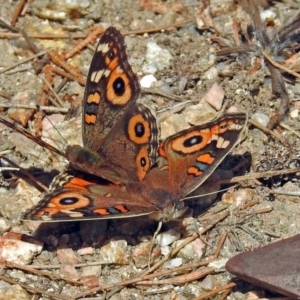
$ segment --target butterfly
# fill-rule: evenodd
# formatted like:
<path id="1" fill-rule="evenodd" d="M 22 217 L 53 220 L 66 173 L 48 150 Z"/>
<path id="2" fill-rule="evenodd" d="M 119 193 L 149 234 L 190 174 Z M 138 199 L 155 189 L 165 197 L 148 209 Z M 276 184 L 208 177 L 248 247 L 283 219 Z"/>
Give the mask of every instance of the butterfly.
<path id="1" fill-rule="evenodd" d="M 21 132 L 41 145 L 67 158 L 71 165 L 71 171 L 58 175 L 51 185 L 50 190 L 37 205 L 25 213 L 23 219 L 46 221 L 62 221 L 124 218 L 151 214 L 157 219 L 165 222 L 178 216 L 184 209 L 183 198 L 202 184 L 237 143 L 247 123 L 247 113 L 228 113 L 215 120 L 182 131 L 169 137 L 159 144 L 159 132 L 154 113 L 146 106 L 137 102 L 141 92 L 137 76 L 133 72 L 127 60 L 124 38 L 118 30 L 110 26 L 103 34 L 99 41 L 90 66 L 83 103 L 82 130 L 84 148 L 78 145 L 68 146 L 65 152 L 61 151 L 34 137 L 28 132 L 1 118 L 0 121 L 10 127 Z M 157 162 L 158 158 L 164 162 L 161 166 Z"/>

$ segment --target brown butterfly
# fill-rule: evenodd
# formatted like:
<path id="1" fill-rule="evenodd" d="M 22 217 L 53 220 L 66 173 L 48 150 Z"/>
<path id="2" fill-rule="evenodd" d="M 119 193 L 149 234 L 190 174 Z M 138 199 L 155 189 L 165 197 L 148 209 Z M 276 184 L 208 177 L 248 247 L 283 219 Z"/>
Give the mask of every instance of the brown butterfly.
<path id="1" fill-rule="evenodd" d="M 84 146 L 68 146 L 65 153 L 51 146 L 51 150 L 67 158 L 76 171 L 59 175 L 52 184 L 49 193 L 44 196 L 40 203 L 25 214 L 24 219 L 51 221 L 58 221 L 123 218 L 155 213 L 158 220 L 166 221 L 177 216 L 184 206 L 182 199 L 204 182 L 236 144 L 247 123 L 247 115 L 243 113 L 226 114 L 215 120 L 180 132 L 167 138 L 160 146 L 158 152 L 158 129 L 155 116 L 149 108 L 136 102 L 140 95 L 139 81 L 127 61 L 123 36 L 114 27 L 109 27 L 102 36 L 96 49 L 88 75 L 83 107 L 83 138 Z M 38 140 L 29 133 L 0 118 L 1 122 L 33 139 L 42 146 L 47 147 L 45 142 Z M 156 163 L 158 155 L 164 159 L 164 167 L 158 167 Z"/>

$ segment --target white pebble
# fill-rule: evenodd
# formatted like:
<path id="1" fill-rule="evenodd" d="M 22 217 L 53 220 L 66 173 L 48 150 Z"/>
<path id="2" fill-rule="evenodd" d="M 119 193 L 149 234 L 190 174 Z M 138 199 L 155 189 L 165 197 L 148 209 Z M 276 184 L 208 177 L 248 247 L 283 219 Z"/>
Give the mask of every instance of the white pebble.
<path id="1" fill-rule="evenodd" d="M 145 75 L 140 81 L 140 84 L 142 88 L 150 88 L 153 84 L 153 83 L 157 82 L 157 79 L 153 76 L 155 75 L 150 74 L 149 75 Z"/>
<path id="2" fill-rule="evenodd" d="M 144 73 L 153 74 L 158 70 L 161 70 L 170 65 L 170 61 L 173 57 L 172 56 L 168 50 L 162 48 L 154 42 L 148 42 L 145 57 L 145 62 L 143 65 L 142 69 Z"/>
<path id="3" fill-rule="evenodd" d="M 299 114 L 299 109 L 294 109 L 290 111 L 290 117 L 293 119 L 298 118 Z"/>
<path id="4" fill-rule="evenodd" d="M 165 232 L 161 233 L 157 235 L 156 239 L 161 247 L 163 247 L 172 244 L 172 243 L 180 238 L 180 233 L 172 229 Z"/>
<path id="5" fill-rule="evenodd" d="M 20 264 L 28 264 L 33 260 L 34 256 L 42 251 L 42 245 L 38 245 L 14 239 L 7 238 L 6 239 L 5 236 L 1 237 L 0 238 L 0 242 L 1 246 L 0 251 L 0 258 L 5 261 L 8 261 L 17 262 Z"/>
<path id="6" fill-rule="evenodd" d="M 269 122 L 269 117 L 266 115 L 260 112 L 257 112 L 252 115 L 252 119 L 256 121 L 264 126 L 267 126 Z"/>
<path id="7" fill-rule="evenodd" d="M 168 261 L 163 264 L 162 268 L 169 269 L 175 268 L 181 266 L 183 262 L 183 259 L 181 258 L 175 258 L 173 259 L 172 259 Z"/>
<path id="8" fill-rule="evenodd" d="M 227 258 L 221 258 L 223 259 L 219 259 L 208 264 L 208 267 L 210 267 L 214 268 L 215 272 L 224 272 L 225 270 L 225 266 L 228 260 Z"/>

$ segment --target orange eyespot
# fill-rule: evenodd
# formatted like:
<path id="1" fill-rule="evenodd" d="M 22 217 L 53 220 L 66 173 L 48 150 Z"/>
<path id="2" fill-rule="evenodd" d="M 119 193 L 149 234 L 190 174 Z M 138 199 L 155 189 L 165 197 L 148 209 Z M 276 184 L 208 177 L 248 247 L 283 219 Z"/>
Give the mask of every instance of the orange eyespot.
<path id="1" fill-rule="evenodd" d="M 67 210 L 71 209 L 72 210 L 85 207 L 89 205 L 90 203 L 90 199 L 74 191 L 67 191 L 69 192 L 64 192 L 52 198 L 48 205 L 48 208 L 53 208 L 57 210 Z"/>
<path id="2" fill-rule="evenodd" d="M 128 131 L 129 139 L 133 142 L 137 144 L 145 144 L 149 142 L 151 135 L 151 131 L 149 122 L 144 118 L 142 114 L 137 114 L 130 119 L 128 123 Z"/>
<path id="3" fill-rule="evenodd" d="M 148 151 L 146 147 L 143 147 L 139 152 L 137 156 L 136 157 L 136 162 L 138 179 L 141 181 L 144 179 L 147 173 L 150 168 L 150 164 L 149 155 Z"/>
<path id="4" fill-rule="evenodd" d="M 118 67 L 112 71 L 110 75 L 108 80 L 107 87 L 106 97 L 108 101 L 114 105 L 118 105 L 122 106 L 127 104 L 130 100 L 132 96 L 132 92 L 131 88 L 129 84 L 129 79 L 124 71 Z"/>
<path id="5" fill-rule="evenodd" d="M 198 151 L 202 149 L 209 143 L 211 139 L 211 135 L 210 131 L 206 130 L 202 130 L 198 131 L 196 130 L 190 132 L 183 136 L 181 136 L 177 138 L 172 141 L 172 150 L 180 152 L 186 154 L 190 154 Z"/>

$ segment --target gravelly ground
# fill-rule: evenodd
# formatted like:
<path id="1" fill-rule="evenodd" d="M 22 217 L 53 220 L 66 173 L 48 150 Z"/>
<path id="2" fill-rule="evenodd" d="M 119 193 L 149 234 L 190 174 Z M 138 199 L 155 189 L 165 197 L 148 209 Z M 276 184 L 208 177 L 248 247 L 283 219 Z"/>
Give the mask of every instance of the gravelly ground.
<path id="1" fill-rule="evenodd" d="M 243 29 L 248 23 L 247 16 L 234 1 L 211 1 L 205 13 L 196 15 L 199 4 L 191 1 L 173 1 L 153 3 L 149 1 L 78 1 L 72 9 L 63 1 L 42 1 L 36 0 L 29 7 L 25 15 L 19 18 L 16 25 L 30 35 L 34 33 L 51 34 L 73 33 L 78 34 L 84 33 L 95 24 L 112 25 L 128 31 L 154 28 L 195 18 L 181 26 L 147 34 L 133 34 L 126 37 L 127 52 L 134 71 L 141 79 L 145 74 L 142 68 L 148 41 L 154 41 L 173 56 L 168 67 L 156 72 L 155 76 L 158 81 L 156 89 L 179 96 L 181 102 L 187 101 L 196 104 L 215 82 L 223 88 L 228 107 L 234 106 L 243 111 L 248 111 L 249 117 L 257 120 L 270 119 L 279 105 L 280 100 L 272 96 L 270 74 L 261 51 L 233 54 L 217 57 L 215 52 L 230 46 L 236 46 L 233 27 L 237 26 L 241 42 L 248 46 Z M 239 187 L 217 197 L 218 201 L 204 210 L 201 204 L 209 202 L 202 199 L 192 202 L 196 224 L 200 229 L 209 225 L 215 217 L 210 213 L 226 210 L 231 213 L 202 237 L 208 245 L 203 251 L 204 244 L 198 238 L 186 252 L 178 254 L 184 265 L 214 255 L 221 235 L 225 230 L 228 234 L 220 253 L 219 258 L 230 258 L 236 253 L 267 244 L 278 239 L 296 235 L 299 231 L 299 197 L 269 194 L 271 190 L 286 184 L 288 189 L 299 190 L 299 179 L 296 173 L 254 180 L 243 181 Z M 54 273 L 72 276 L 97 275 L 102 283 L 111 283 L 132 277 L 139 270 L 146 267 L 143 254 L 151 245 L 150 241 L 157 224 L 144 219 L 108 222 L 102 221 L 46 225 L 39 228 L 36 239 L 44 242 L 44 250 L 34 258 L 33 264 L 60 265 L 60 269 L 55 269 Z M 241 157 L 229 158 L 221 165 L 219 175 L 225 181 L 227 173 L 223 171 L 238 163 L 247 165 L 231 175 L 242 175 L 246 172 L 261 172 L 299 168 L 299 138 L 292 131 L 280 126 L 275 128 L 278 134 L 284 139 L 284 143 L 249 124 L 247 135 L 234 153 Z M 30 222 L 19 222 L 18 215 L 38 201 L 40 191 L 4 171 L 1 181 L 0 199 L 2 235 L 9 231 L 30 233 L 38 227 Z M 40 62 L 30 61 L 16 68 L 17 72 L 0 74 L 1 89 L 0 104 L 37 104 L 40 97 L 43 76 L 35 72 Z M 181 285 L 172 282 L 163 286 L 173 292 L 163 293 L 160 285 L 156 290 L 130 286 L 115 294 L 111 299 L 191 299 L 206 292 L 216 285 L 224 285 L 230 281 L 230 275 L 224 271 Z M 0 148 L 11 160 L 25 168 L 33 166 L 44 171 L 63 168 L 61 160 L 38 148 L 33 142 L 26 140 L 0 124 Z M 76 295 L 81 289 L 72 284 L 59 280 L 49 280 L 39 275 L 31 275 L 15 268 L 2 270 L 2 276 L 46 290 L 58 295 Z M 299 1 L 274 2 L 261 8 L 261 16 L 267 16 L 266 22 L 269 34 L 296 17 Z M 21 37 L 5 38 L 0 39 L 1 67 L 10 66 L 31 55 L 28 45 Z M 290 100 L 289 111 L 282 122 L 299 132 L 298 113 L 299 109 L 300 85 L 292 76 L 287 76 L 285 84 Z M 58 94 L 66 101 L 66 107 L 71 106 L 80 116 L 80 104 L 84 91 L 84 86 L 70 80 Z M 160 122 L 171 117 L 178 100 L 148 94 L 142 99 L 156 111 L 171 108 L 163 115 L 158 114 Z M 39 51 L 55 48 L 67 52 L 78 42 L 73 39 L 33 39 Z M 70 144 L 77 143 L 80 122 L 79 118 L 58 125 L 58 129 Z M 77 67 L 86 77 L 93 52 L 87 48 L 67 61 Z M 192 224 L 183 229 L 178 222 L 171 222 L 163 227 L 162 232 L 172 229 L 183 238 L 196 231 Z M 226 299 L 248 299 L 248 292 L 258 289 L 243 282 Z M 0 4 L 0 19 L 9 23 L 16 6 L 16 2 Z M 67 265 L 104 261 L 102 266 L 89 266 L 70 270 L 62 263 L 62 259 L 71 259 Z M 248 209 L 256 211 L 250 217 L 240 216 L 239 211 L 241 205 L 251 201 L 258 201 L 256 205 Z M 216 191 L 219 187 L 211 182 L 202 188 L 201 193 L 211 189 Z M 92 246 L 92 254 L 78 254 L 76 250 Z M 297 70 L 296 54 L 286 65 Z M 62 77 L 54 75 L 55 87 L 62 81 Z M 27 115 L 29 110 L 16 110 L 17 115 Z M 268 207 L 270 212 L 261 214 L 256 212 Z M 156 259 L 160 257 L 162 249 L 157 246 Z M 268 297 L 274 295 L 262 290 L 260 294 Z M 201 22 L 200 16 L 206 16 L 206 25 Z M 248 29 L 251 40 L 255 45 L 255 38 Z M 0 108 L 2 115 L 6 115 L 7 108 Z M 193 272 L 189 271 L 178 272 L 187 276 Z M 114 263 L 109 260 L 109 254 L 113 255 Z M 48 299 L 45 295 L 35 299 Z M 12 32 L 2 27 L 2 32 Z M 53 177 L 46 175 L 46 181 Z M 40 176 L 35 169 L 34 174 Z M 59 139 L 58 135 L 52 139 Z"/>

